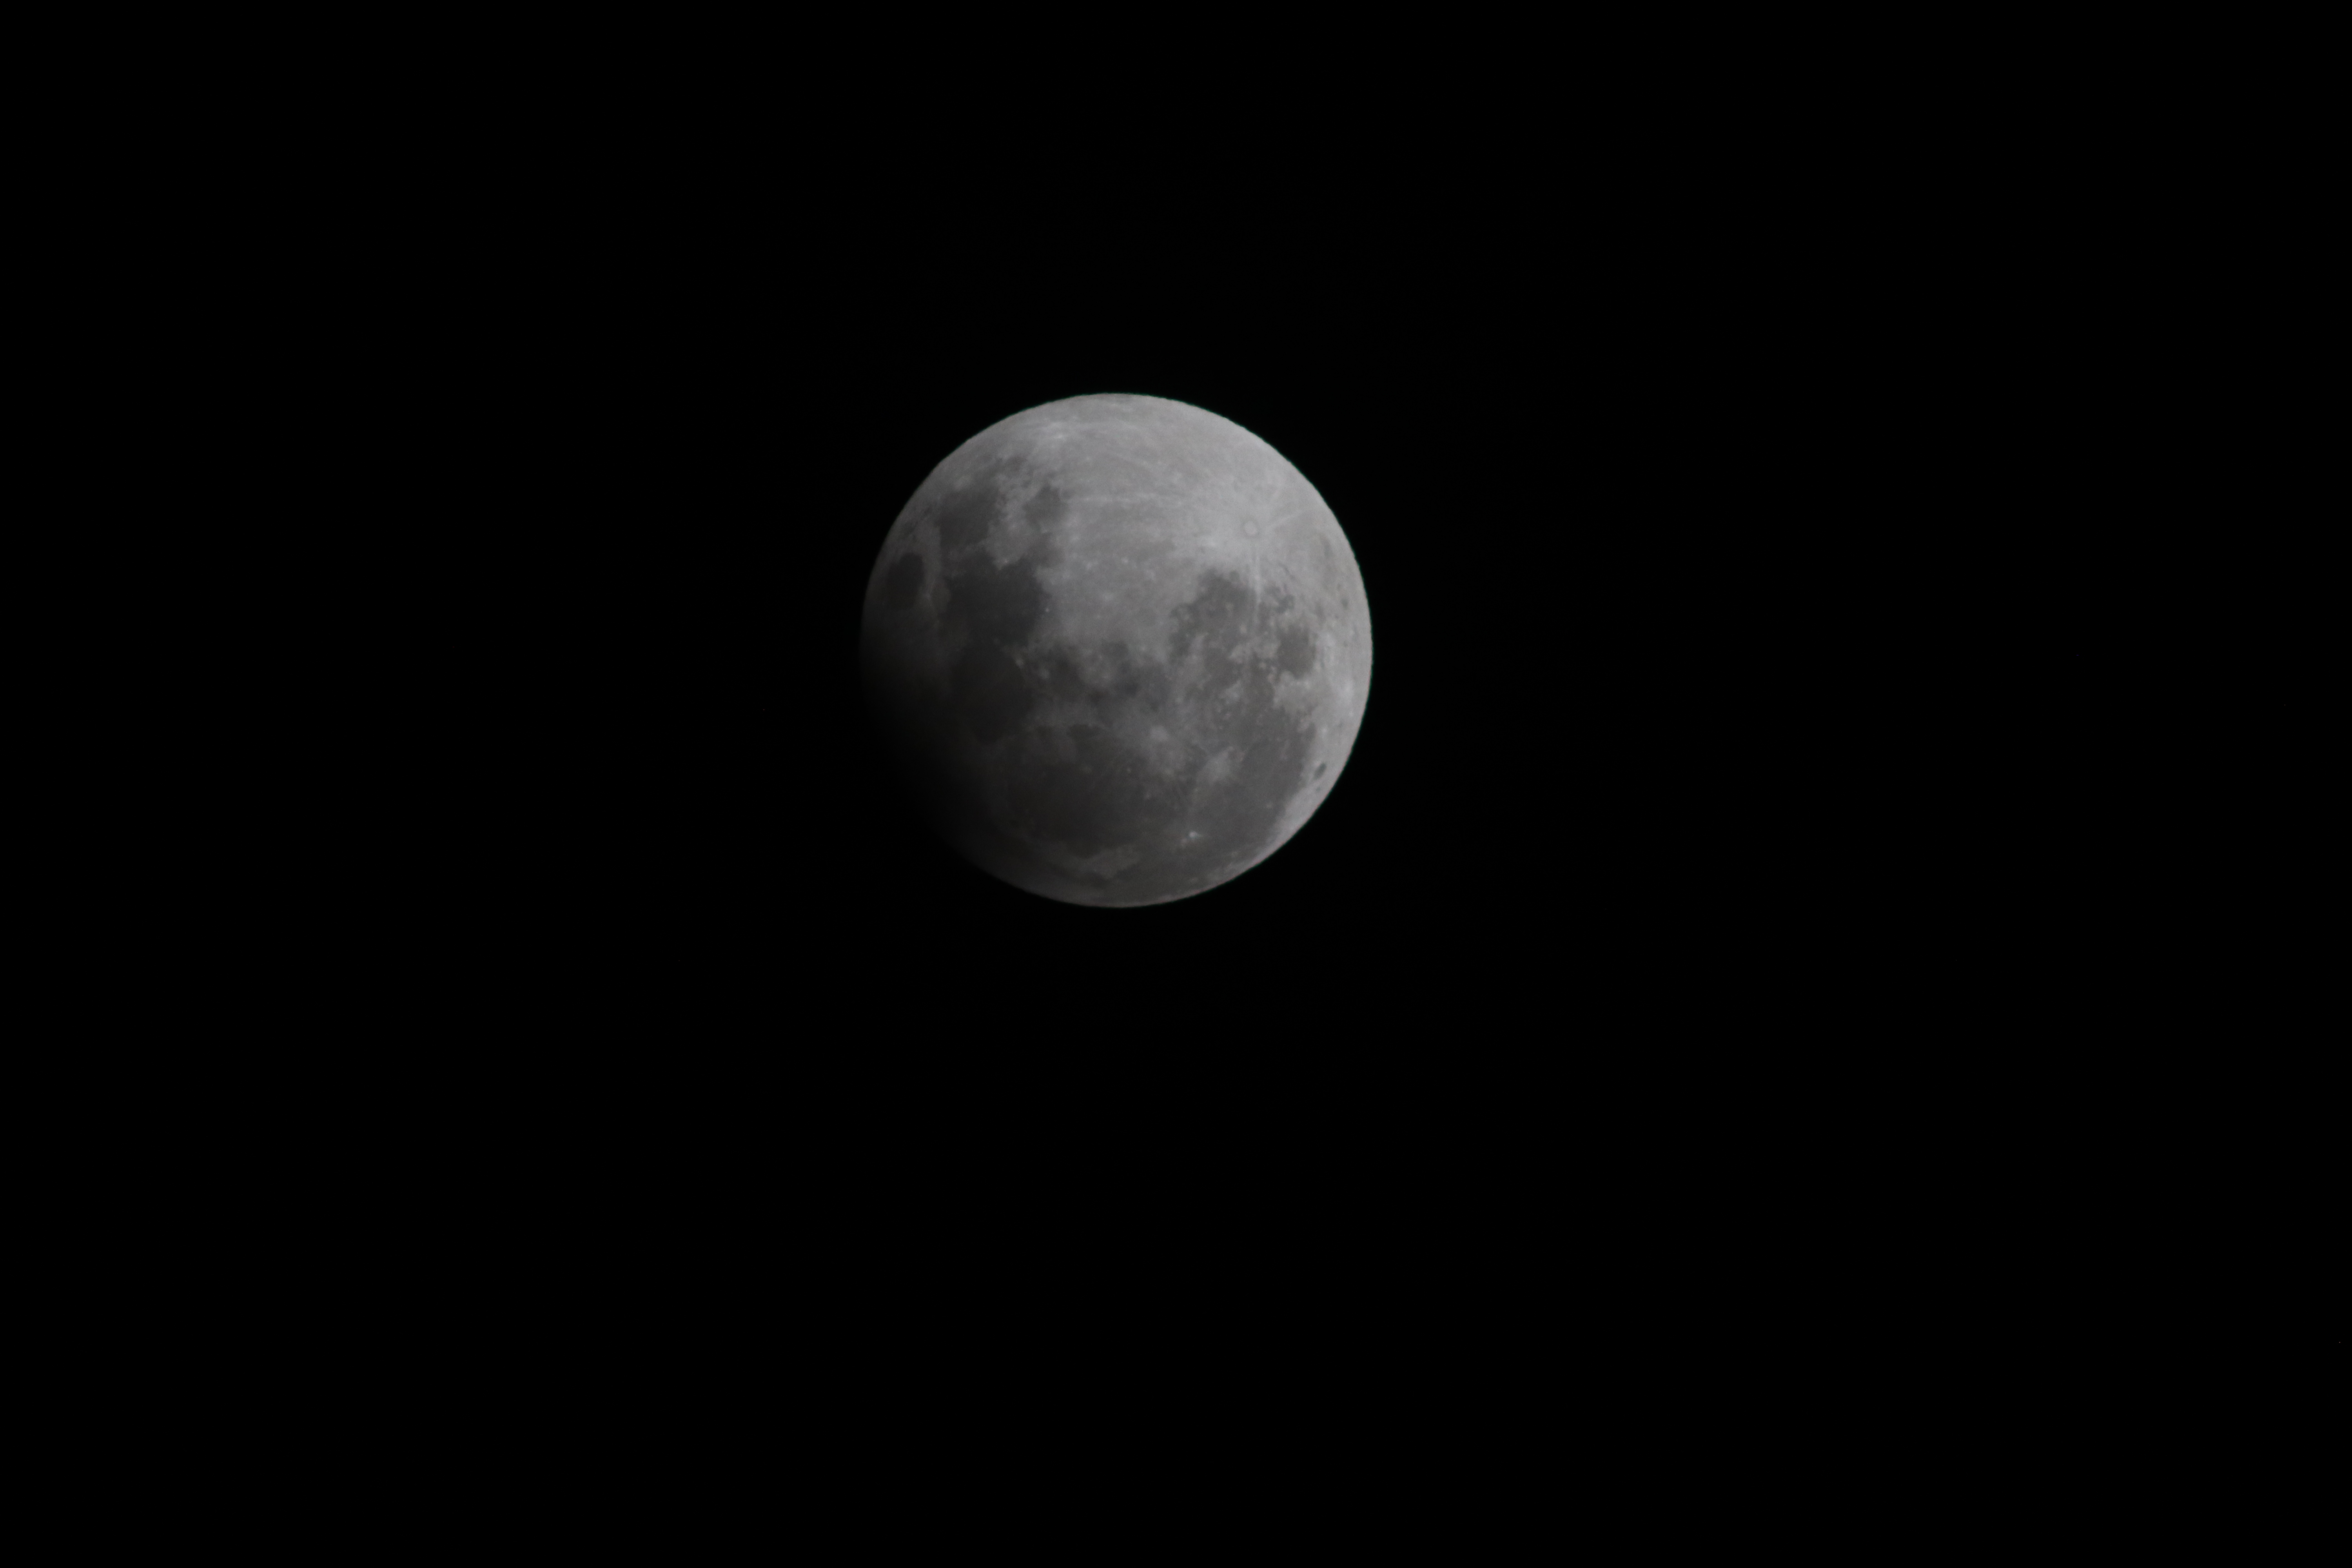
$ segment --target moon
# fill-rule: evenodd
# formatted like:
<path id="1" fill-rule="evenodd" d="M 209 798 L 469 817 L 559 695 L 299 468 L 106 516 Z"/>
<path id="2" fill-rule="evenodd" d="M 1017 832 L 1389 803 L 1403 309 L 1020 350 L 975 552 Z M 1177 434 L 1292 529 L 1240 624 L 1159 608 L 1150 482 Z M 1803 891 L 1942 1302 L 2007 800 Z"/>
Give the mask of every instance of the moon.
<path id="1" fill-rule="evenodd" d="M 1268 444 L 1234 423 L 1183 402 L 1108 394 L 1056 401 L 1008 416 L 961 444 L 919 487 L 887 533 L 870 576 L 861 618 L 860 668 L 877 735 L 916 807 L 965 858 L 1009 884 L 1062 902 L 1110 908 L 1161 904 L 1213 889 L 1265 860 L 1298 831 L 1337 783 L 1359 732 L 1371 679 L 1371 628 L 1360 574 L 1346 536 L 1316 489 Z"/>

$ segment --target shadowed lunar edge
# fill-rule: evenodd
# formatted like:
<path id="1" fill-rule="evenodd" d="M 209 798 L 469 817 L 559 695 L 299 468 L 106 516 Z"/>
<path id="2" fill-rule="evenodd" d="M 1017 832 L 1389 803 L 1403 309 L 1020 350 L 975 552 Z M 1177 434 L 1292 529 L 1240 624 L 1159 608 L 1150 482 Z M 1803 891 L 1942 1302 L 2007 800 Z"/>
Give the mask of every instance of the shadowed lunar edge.
<path id="1" fill-rule="evenodd" d="M 1125 635 L 1077 635 L 1055 613 L 1055 583 L 1122 581 L 1098 562 L 1127 539 L 1169 534 L 1156 520 L 1119 532 L 1076 528 L 1055 465 L 1015 441 L 984 442 L 950 482 L 926 484 L 887 541 L 868 594 L 863 660 L 870 710 L 910 795 L 948 840 L 981 867 L 1014 884 L 1065 901 L 1124 906 L 1168 901 L 1212 888 L 1261 860 L 1294 833 L 1332 783 L 1360 720 L 1364 681 L 1325 667 L 1349 650 L 1363 612 L 1353 560 L 1327 510 L 1294 528 L 1322 582 L 1216 558 L 1190 559 L 1161 619 L 1139 611 Z M 1158 399 L 1076 399 L 1074 405 L 1112 404 L 1122 416 Z M 1158 405 L 1236 433 L 1239 428 L 1181 405 Z M 1360 660 L 1369 675 L 1369 630 Z"/>

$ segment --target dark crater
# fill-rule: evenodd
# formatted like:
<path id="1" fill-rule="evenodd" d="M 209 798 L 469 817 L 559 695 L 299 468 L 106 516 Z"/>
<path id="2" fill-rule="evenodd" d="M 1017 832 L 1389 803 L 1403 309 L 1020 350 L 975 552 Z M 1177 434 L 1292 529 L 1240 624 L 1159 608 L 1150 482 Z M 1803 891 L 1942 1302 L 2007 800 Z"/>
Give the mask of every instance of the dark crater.
<path id="1" fill-rule="evenodd" d="M 981 469 L 965 489 L 951 493 L 940 503 L 933 520 L 945 553 L 951 557 L 974 548 L 987 534 L 996 521 L 1000 499 L 999 483 L 1003 466 L 1001 462 Z"/>
<path id="2" fill-rule="evenodd" d="M 1034 661 L 1039 690 L 1055 700 L 1088 703 L 1101 709 L 1116 704 L 1133 704 L 1154 715 L 1165 711 L 1173 693 L 1173 679 L 1167 667 L 1138 658 L 1129 645 L 1115 641 L 1102 648 L 1102 659 L 1111 666 L 1107 679 L 1089 679 L 1076 650 L 1064 647 L 1051 648 Z"/>
<path id="3" fill-rule="evenodd" d="M 1048 484 L 1042 487 L 1026 504 L 1024 510 L 1028 521 L 1041 529 L 1051 529 L 1062 521 L 1067 510 L 1066 500 L 1054 485 Z"/>
<path id="4" fill-rule="evenodd" d="M 958 718 L 983 745 L 1013 732 L 1032 712 L 1037 695 L 1014 658 L 1015 651 L 1031 637 L 1043 616 L 1045 596 L 1034 563 L 1027 558 L 1001 568 L 981 552 L 963 558 L 944 578 L 948 593 L 944 621 L 950 637 L 961 635 L 965 644 L 950 673 L 951 703 Z"/>
<path id="5" fill-rule="evenodd" d="M 1024 838 L 1049 843 L 1086 856 L 1148 840 L 1163 831 L 1171 815 L 1181 805 L 1183 781 L 1157 777 L 1140 757 L 1099 726 L 1080 722 L 1066 731 L 1076 754 L 1068 760 L 1038 758 L 1016 768 L 1008 780 L 1012 828 Z"/>
<path id="6" fill-rule="evenodd" d="M 1219 881 L 1265 849 L 1285 809 L 1305 785 L 1314 738 L 1310 722 L 1284 712 L 1275 701 L 1278 673 L 1306 674 L 1315 667 L 1315 641 L 1303 626 L 1283 626 L 1272 659 L 1250 660 L 1243 646 L 1252 623 L 1252 592 L 1244 579 L 1213 573 L 1175 614 L 1171 666 L 1146 659 L 1127 643 L 1110 643 L 1084 663 L 1076 648 L 1028 649 L 1047 608 L 1036 557 L 999 567 L 978 546 L 994 515 L 993 481 L 955 496 L 938 516 L 947 562 L 941 576 L 942 631 L 963 643 L 945 694 L 889 693 L 918 803 L 954 840 L 994 843 L 1015 857 L 1029 857 L 1045 882 L 1054 876 L 1037 851 L 1047 846 L 1082 857 L 1133 847 L 1139 864 L 1095 883 L 1106 903 L 1147 903 L 1184 896 Z M 1112 733 L 1110 715 L 1137 708 L 1189 721 L 1171 724 L 1187 744 L 1183 766 L 1161 773 Z M 995 751 L 982 765 L 992 773 L 1003 816 L 986 820 L 984 780 L 963 773 L 945 739 L 958 728 Z M 926 574 L 918 557 L 897 559 L 883 577 L 884 604 L 903 610 L 920 597 Z M 1076 722 L 1059 736 L 1034 730 L 1039 705 L 1049 700 L 1076 704 L 1101 721 Z M 1213 783 L 1201 776 L 1211 756 L 1228 752 L 1231 771 Z M 1176 668 L 1196 654 L 1199 685 L 1180 691 Z M 1033 517 L 1065 504 L 1044 491 L 1029 504 Z"/>
<path id="7" fill-rule="evenodd" d="M 1311 634 L 1302 626 L 1292 625 L 1284 627 L 1278 637 L 1276 664 L 1278 669 L 1294 678 L 1303 678 L 1314 669 L 1317 655 L 1316 642 Z"/>
<path id="8" fill-rule="evenodd" d="M 1249 663 L 1241 652 L 1252 609 L 1248 586 L 1228 574 L 1212 574 L 1195 599 L 1178 609 L 1171 647 L 1177 659 L 1197 651 L 1203 664 L 1201 688 L 1180 694 L 1170 668 L 1138 658 L 1123 643 L 1108 649 L 1113 672 L 1106 684 L 1087 681 L 1073 653 L 1057 649 L 1039 666 L 1039 689 L 1065 700 L 1082 699 L 1108 708 L 1139 702 L 1156 711 L 1184 697 L 1214 715 L 1203 731 L 1191 734 L 1187 763 L 1173 774 L 1160 773 L 1101 726 L 1084 722 L 1069 728 L 1070 757 L 1055 756 L 1045 746 L 1025 747 L 1008 762 L 1009 828 L 1018 838 L 1088 856 L 1130 847 L 1142 854 L 1138 865 L 1099 881 L 1112 901 L 1146 902 L 1180 896 L 1221 879 L 1232 864 L 1262 851 L 1286 806 L 1302 786 L 1313 731 L 1275 703 L 1276 665 Z M 1232 752 L 1232 772 L 1213 783 L 1201 777 L 1211 753 Z M 1310 647 L 1291 652 L 1290 663 L 1311 668 Z"/>
<path id="9" fill-rule="evenodd" d="M 1253 605 L 1248 584 L 1230 574 L 1213 572 L 1205 575 L 1200 594 L 1173 611 L 1172 658 L 1180 663 L 1198 643 L 1208 658 L 1231 664 L 1233 655 L 1248 625 Z"/>
<path id="10" fill-rule="evenodd" d="M 1009 650 L 1030 638 L 1043 616 L 1045 597 L 1034 561 L 1025 558 L 1001 568 L 984 554 L 975 554 L 950 571 L 944 578 L 948 595 L 944 618 L 950 632 L 960 631 L 975 639 L 991 642 Z"/>
<path id="11" fill-rule="evenodd" d="M 925 576 L 925 564 L 919 555 L 908 553 L 897 560 L 886 573 L 882 584 L 882 596 L 885 606 L 890 610 L 902 612 L 911 607 L 919 594 Z"/>
<path id="12" fill-rule="evenodd" d="M 1007 653 L 994 644 L 974 643 L 958 660 L 951 674 L 951 699 L 956 712 L 966 729 L 982 744 L 992 744 L 1015 731 L 1031 712 L 1035 700 L 1019 666 Z"/>

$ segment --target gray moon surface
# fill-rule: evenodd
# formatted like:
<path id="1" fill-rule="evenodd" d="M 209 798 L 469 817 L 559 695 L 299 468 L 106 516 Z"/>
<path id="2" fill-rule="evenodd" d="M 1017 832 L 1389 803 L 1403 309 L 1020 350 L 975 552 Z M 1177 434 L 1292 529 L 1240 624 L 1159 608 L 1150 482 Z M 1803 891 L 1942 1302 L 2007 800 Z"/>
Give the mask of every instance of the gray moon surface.
<path id="1" fill-rule="evenodd" d="M 870 576 L 861 620 L 861 670 L 877 731 L 917 807 L 967 859 L 1014 887 L 1070 903 L 1121 908 L 1173 901 L 1218 886 L 1266 858 L 1299 830 L 1334 786 L 1359 732 L 1371 680 L 1371 628 L 1359 567 L 1335 516 L 1307 480 L 1265 442 L 1227 419 L 1180 402 L 1138 395 L 1087 395 L 1044 405 L 1003 419 L 961 445 L 919 486 L 890 529 Z"/>

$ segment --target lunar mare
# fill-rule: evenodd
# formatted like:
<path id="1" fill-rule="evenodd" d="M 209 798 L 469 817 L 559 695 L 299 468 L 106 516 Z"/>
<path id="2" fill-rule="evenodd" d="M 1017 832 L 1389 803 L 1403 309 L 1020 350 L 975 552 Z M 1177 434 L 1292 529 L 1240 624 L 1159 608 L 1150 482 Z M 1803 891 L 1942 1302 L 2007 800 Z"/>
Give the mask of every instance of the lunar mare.
<path id="1" fill-rule="evenodd" d="M 1229 420 L 1181 403 L 1139 395 L 1092 395 L 1047 404 L 999 421 L 950 454 L 918 489 L 890 529 L 870 577 L 860 631 L 868 706 L 899 776 L 930 821 L 965 858 L 1013 886 L 1070 903 L 1118 907 L 1168 902 L 1216 887 L 1267 858 L 1299 829 L 1334 785 L 1357 737 L 1369 691 L 1372 641 L 1360 572 L 1339 522 L 1312 486 L 1266 443 Z"/>

